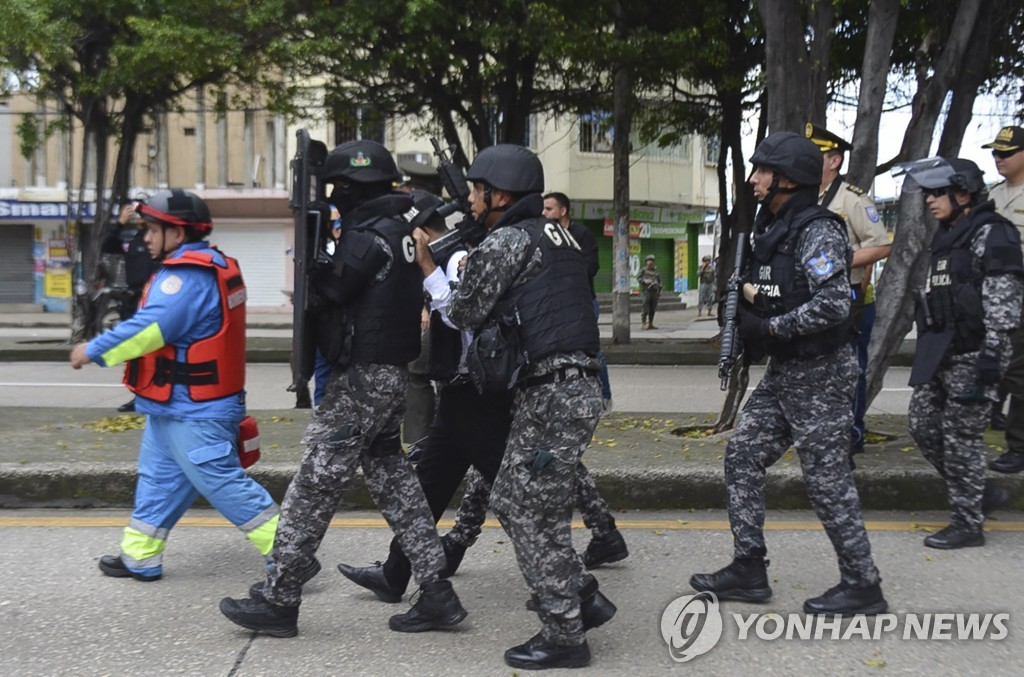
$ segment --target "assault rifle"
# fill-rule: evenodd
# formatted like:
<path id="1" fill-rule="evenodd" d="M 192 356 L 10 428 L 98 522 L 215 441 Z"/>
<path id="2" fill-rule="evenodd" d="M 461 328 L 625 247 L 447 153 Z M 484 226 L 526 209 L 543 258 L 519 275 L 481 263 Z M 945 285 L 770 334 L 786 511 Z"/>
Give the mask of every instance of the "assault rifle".
<path id="1" fill-rule="evenodd" d="M 441 148 L 436 138 L 430 138 L 435 154 L 439 158 L 438 174 L 444 188 L 452 199 L 452 202 L 440 208 L 438 212 L 443 218 L 456 211 L 460 211 L 466 216 L 452 231 L 437 239 L 429 245 L 432 257 L 439 265 L 455 249 L 465 244 L 478 244 L 486 234 L 486 228 L 472 217 L 468 199 L 469 195 L 468 182 L 460 168 L 452 160 L 450 156 L 451 147 L 447 150 Z"/>
<path id="2" fill-rule="evenodd" d="M 734 267 L 726 286 L 726 292 L 723 316 L 724 316 L 718 364 L 722 391 L 727 390 L 730 374 L 737 360 L 740 351 L 737 333 L 738 327 L 738 308 L 741 285 L 740 276 L 743 268 L 745 248 L 745 233 L 739 232 L 737 236 Z"/>
<path id="3" fill-rule="evenodd" d="M 315 357 L 311 314 L 312 298 L 310 281 L 317 254 L 325 238 L 329 211 L 319 172 L 328 152 L 325 143 L 312 140 L 305 128 L 297 131 L 297 151 L 290 163 L 292 182 L 289 206 L 294 216 L 294 241 L 293 250 L 294 272 L 293 319 L 293 340 L 291 356 L 292 383 L 286 390 L 298 393 L 297 401 L 309 402 L 308 383 L 313 374 Z"/>

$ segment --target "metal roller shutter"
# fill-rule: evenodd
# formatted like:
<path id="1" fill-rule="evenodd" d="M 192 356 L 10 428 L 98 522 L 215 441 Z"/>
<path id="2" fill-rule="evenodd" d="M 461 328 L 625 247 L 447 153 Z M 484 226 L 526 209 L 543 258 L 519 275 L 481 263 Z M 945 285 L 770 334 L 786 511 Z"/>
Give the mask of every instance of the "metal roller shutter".
<path id="1" fill-rule="evenodd" d="M 0 224 L 0 303 L 34 303 L 33 253 L 34 229 L 31 225 L 16 225 Z"/>
<path id="2" fill-rule="evenodd" d="M 287 305 L 288 300 L 281 290 L 286 288 L 285 280 L 286 248 L 284 237 L 284 225 L 260 224 L 228 225 L 216 224 L 209 240 L 226 254 L 238 260 L 248 290 L 248 307 L 279 307 Z"/>

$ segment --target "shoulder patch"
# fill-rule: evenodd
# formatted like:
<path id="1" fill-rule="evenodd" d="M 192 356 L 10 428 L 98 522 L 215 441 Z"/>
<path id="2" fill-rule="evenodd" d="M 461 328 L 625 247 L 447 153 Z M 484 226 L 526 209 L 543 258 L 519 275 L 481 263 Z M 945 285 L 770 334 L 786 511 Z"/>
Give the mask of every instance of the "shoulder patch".
<path id="1" fill-rule="evenodd" d="M 823 250 L 820 250 L 818 256 L 808 260 L 807 265 L 813 273 L 819 277 L 824 277 L 832 273 L 835 267 L 833 262 Z"/>
<path id="2" fill-rule="evenodd" d="M 183 284 L 182 280 L 178 275 L 172 274 L 166 277 L 160 284 L 160 291 L 166 295 L 175 295 L 181 291 Z"/>
<path id="3" fill-rule="evenodd" d="M 848 183 L 844 185 L 847 190 L 859 196 L 864 195 L 866 191 L 856 186 Z"/>
<path id="4" fill-rule="evenodd" d="M 880 216 L 875 206 L 873 205 L 869 205 L 865 207 L 866 213 L 869 220 L 875 223 L 879 222 Z"/>

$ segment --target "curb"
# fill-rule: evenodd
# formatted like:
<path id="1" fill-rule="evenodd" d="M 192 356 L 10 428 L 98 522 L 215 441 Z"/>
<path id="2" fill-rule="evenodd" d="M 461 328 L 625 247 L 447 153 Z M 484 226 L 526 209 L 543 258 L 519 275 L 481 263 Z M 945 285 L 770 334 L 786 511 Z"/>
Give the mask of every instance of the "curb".
<path id="1" fill-rule="evenodd" d="M 87 463 L 65 464 L 41 463 L 37 464 L 0 464 L 0 509 L 25 508 L 91 508 L 132 507 L 136 472 L 135 464 Z M 722 509 L 726 504 L 724 478 L 722 471 L 703 468 L 684 472 L 664 469 L 615 471 L 591 470 L 602 496 L 613 510 L 655 510 Z M 855 477 L 864 510 L 948 510 L 945 482 L 931 469 L 911 470 L 856 470 Z M 767 508 L 773 510 L 804 510 L 809 508 L 801 472 L 798 468 L 774 468 L 768 473 Z M 298 466 L 293 463 L 266 463 L 255 466 L 250 474 L 280 502 Z M 375 509 L 375 505 L 358 471 L 354 481 L 344 497 L 339 509 Z M 1024 510 L 1024 478 L 1003 476 L 999 481 L 1015 497 L 1008 508 Z"/>

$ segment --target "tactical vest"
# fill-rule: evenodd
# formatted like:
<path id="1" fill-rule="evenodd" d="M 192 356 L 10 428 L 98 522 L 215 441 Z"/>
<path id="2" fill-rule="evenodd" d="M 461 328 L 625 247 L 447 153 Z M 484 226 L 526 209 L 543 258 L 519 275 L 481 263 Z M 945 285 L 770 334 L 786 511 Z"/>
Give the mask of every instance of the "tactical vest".
<path id="1" fill-rule="evenodd" d="M 428 375 L 431 380 L 444 381 L 450 380 L 456 375 L 461 360 L 463 347 L 461 332 L 445 324 L 438 310 L 431 313 L 429 330 L 430 334 L 428 370 Z M 443 271 L 447 271 L 450 260 L 457 253 L 466 251 L 462 247 L 452 252 L 439 263 L 439 268 Z"/>
<path id="2" fill-rule="evenodd" d="M 950 330 L 954 332 L 950 348 L 953 355 L 979 350 L 985 336 L 984 311 L 982 300 L 982 284 L 986 274 L 1020 273 L 1022 269 L 1019 255 L 1019 236 L 1013 225 L 993 211 L 990 201 L 974 208 L 951 228 L 940 230 L 933 239 L 929 275 L 928 308 L 933 322 L 928 331 L 941 332 Z M 972 264 L 971 243 L 978 229 L 985 224 L 992 225 L 986 244 L 982 266 L 975 270 Z"/>
<path id="3" fill-rule="evenodd" d="M 810 206 L 803 209 L 787 223 L 781 222 L 774 226 L 787 228 L 784 235 L 777 240 L 773 250 L 768 252 L 758 251 L 756 257 L 748 257 L 745 280 L 757 287 L 759 296 L 766 305 L 761 308 L 764 317 L 773 317 L 785 314 L 810 301 L 812 297 L 806 276 L 796 274 L 797 263 L 795 251 L 800 234 L 809 223 L 824 218 L 846 238 L 845 226 L 835 214 L 819 206 Z M 852 326 L 848 316 L 842 323 L 813 334 L 794 336 L 785 341 L 767 341 L 764 347 L 765 353 L 777 359 L 808 358 L 829 354 L 853 338 Z M 822 261 L 822 265 L 835 265 L 830 262 Z"/>
<path id="4" fill-rule="evenodd" d="M 215 262 L 213 252 L 209 250 L 186 250 L 178 257 L 163 261 L 164 266 L 196 266 L 212 270 L 216 275 L 221 311 L 221 326 L 213 335 L 196 341 L 185 349 L 185 362 L 178 362 L 176 346 L 166 345 L 158 350 L 127 362 L 123 383 L 135 394 L 159 402 L 169 401 L 174 383 L 186 384 L 192 401 L 209 401 L 237 394 L 244 389 L 246 355 L 245 336 L 246 318 L 245 303 L 247 295 L 246 288 L 236 260 L 222 255 L 225 262 L 223 266 Z M 147 286 L 140 307 L 144 307 L 149 290 Z"/>
<path id="5" fill-rule="evenodd" d="M 352 347 L 349 362 L 406 365 L 418 356 L 420 349 L 420 313 L 423 306 L 423 278 L 421 270 L 415 262 L 415 249 L 409 224 L 390 217 L 379 217 L 365 225 L 358 226 L 359 230 L 377 235 L 386 241 L 391 253 L 391 267 L 385 279 L 374 282 L 348 305 Z"/>
<path id="6" fill-rule="evenodd" d="M 498 303 L 492 313 L 492 317 L 519 316 L 522 346 L 530 363 L 552 354 L 581 351 L 594 356 L 600 351 L 599 332 L 591 298 L 586 264 L 576 242 L 559 223 L 541 218 L 533 218 L 508 226 L 522 229 L 531 236 L 531 245 L 527 253 L 527 261 L 532 258 L 535 248 L 540 248 L 542 264 L 539 274 L 525 283 L 512 287 Z"/>

